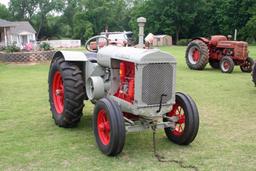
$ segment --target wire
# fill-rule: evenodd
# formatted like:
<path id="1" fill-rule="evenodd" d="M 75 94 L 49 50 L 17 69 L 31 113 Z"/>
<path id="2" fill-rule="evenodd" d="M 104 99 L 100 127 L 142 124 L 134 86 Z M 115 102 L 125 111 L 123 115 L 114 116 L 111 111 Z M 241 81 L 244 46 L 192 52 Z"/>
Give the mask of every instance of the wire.
<path id="1" fill-rule="evenodd" d="M 188 169 L 194 169 L 195 171 L 199 171 L 198 167 L 197 167 L 193 165 L 187 165 L 182 161 L 181 160 L 167 159 L 163 156 L 157 153 L 156 148 L 156 140 L 155 136 L 156 132 L 156 128 L 154 127 L 152 127 L 153 131 L 153 147 L 154 155 L 158 160 L 160 162 L 165 162 L 174 163 L 178 164 L 181 168 Z"/>

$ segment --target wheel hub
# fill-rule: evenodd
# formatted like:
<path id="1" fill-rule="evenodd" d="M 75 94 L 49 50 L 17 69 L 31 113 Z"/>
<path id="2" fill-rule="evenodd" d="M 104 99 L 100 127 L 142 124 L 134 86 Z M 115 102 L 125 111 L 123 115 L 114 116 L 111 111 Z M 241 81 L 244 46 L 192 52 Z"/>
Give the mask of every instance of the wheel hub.
<path id="1" fill-rule="evenodd" d="M 108 145 L 110 141 L 110 131 L 111 133 L 110 123 L 107 117 L 106 113 L 103 108 L 102 110 L 99 111 L 97 120 L 97 124 L 99 137 L 101 141 L 104 145 Z"/>
<path id="2" fill-rule="evenodd" d="M 185 127 L 185 113 L 182 107 L 180 106 L 182 105 L 177 104 L 176 103 L 173 107 L 172 111 L 168 113 L 168 116 L 171 117 L 176 116 L 178 119 L 176 123 L 175 127 L 172 132 L 172 134 L 176 135 L 177 136 L 181 136 L 183 134 Z"/>
<path id="3" fill-rule="evenodd" d="M 58 114 L 62 114 L 63 113 L 64 105 L 64 88 L 61 74 L 58 70 L 54 75 L 52 87 L 52 91 L 53 101 L 55 109 Z"/>
<path id="4" fill-rule="evenodd" d="M 199 53 L 198 49 L 195 49 L 193 52 L 193 60 L 196 62 L 198 62 L 200 58 L 200 51 Z"/>

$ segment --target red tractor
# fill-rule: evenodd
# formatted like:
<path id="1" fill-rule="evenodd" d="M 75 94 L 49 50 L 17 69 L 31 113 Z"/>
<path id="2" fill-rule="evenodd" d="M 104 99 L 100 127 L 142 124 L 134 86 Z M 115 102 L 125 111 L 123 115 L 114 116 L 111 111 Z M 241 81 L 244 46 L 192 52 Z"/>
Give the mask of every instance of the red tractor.
<path id="1" fill-rule="evenodd" d="M 199 70 L 203 70 L 209 61 L 212 68 L 216 69 L 220 68 L 223 73 L 231 73 L 233 70 L 235 65 L 240 65 L 241 71 L 246 72 L 252 72 L 252 67 L 254 62 L 252 58 L 248 57 L 248 43 L 241 41 L 234 41 L 228 40 L 227 36 L 219 35 L 213 35 L 210 40 L 202 37 L 193 39 L 188 45 L 186 52 L 186 63 L 190 69 Z"/>

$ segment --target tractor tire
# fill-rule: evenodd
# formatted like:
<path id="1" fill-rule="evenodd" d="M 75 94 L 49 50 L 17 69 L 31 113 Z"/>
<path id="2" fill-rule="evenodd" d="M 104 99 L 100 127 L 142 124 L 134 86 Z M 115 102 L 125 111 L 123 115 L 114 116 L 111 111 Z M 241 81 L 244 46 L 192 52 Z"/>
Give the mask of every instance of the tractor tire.
<path id="1" fill-rule="evenodd" d="M 106 155 L 111 156 L 115 156 L 119 154 L 122 150 L 124 146 L 126 133 L 125 128 L 125 124 L 123 116 L 123 114 L 120 109 L 120 108 L 116 102 L 108 98 L 102 98 L 101 100 L 97 101 L 94 109 L 93 120 L 93 128 L 96 141 L 97 144 L 100 150 Z"/>
<path id="2" fill-rule="evenodd" d="M 197 70 L 203 70 L 207 64 L 209 59 L 209 50 L 207 44 L 200 40 L 195 40 L 191 42 L 190 42 L 186 51 L 186 61 L 187 65 L 190 69 Z"/>
<path id="3" fill-rule="evenodd" d="M 220 65 L 219 61 L 209 60 L 209 62 L 210 66 L 214 69 L 219 69 L 220 68 L 219 63 Z"/>
<path id="4" fill-rule="evenodd" d="M 256 61 L 253 66 L 252 75 L 252 80 L 254 83 L 256 87 Z"/>
<path id="5" fill-rule="evenodd" d="M 232 58 L 231 58 L 227 56 L 226 56 L 222 58 L 220 62 L 220 68 L 223 73 L 232 73 L 235 65 Z"/>
<path id="6" fill-rule="evenodd" d="M 84 104 L 85 91 L 83 78 L 82 73 L 78 66 L 73 63 L 65 61 L 62 57 L 56 57 L 52 62 L 50 67 L 49 74 L 48 82 L 49 86 L 49 95 L 50 109 L 52 113 L 52 116 L 55 121 L 55 124 L 61 127 L 67 128 L 76 126 L 82 117 Z"/>
<path id="7" fill-rule="evenodd" d="M 252 58 L 248 57 L 243 65 L 240 66 L 241 71 L 244 72 L 248 73 L 252 72 L 252 68 L 254 64 L 254 62 Z"/>
<path id="8" fill-rule="evenodd" d="M 187 145 L 191 143 L 195 138 L 198 132 L 199 126 L 199 115 L 197 107 L 195 103 L 191 97 L 185 94 L 181 93 L 177 92 L 179 93 L 176 93 L 176 103 L 177 104 L 173 105 L 173 109 L 168 113 L 166 115 L 170 117 L 175 116 L 177 116 L 179 119 L 176 124 L 176 126 L 174 129 L 170 128 L 165 128 L 165 133 L 169 140 L 177 144 L 182 145 Z M 163 120 L 166 121 L 166 119 Z"/>

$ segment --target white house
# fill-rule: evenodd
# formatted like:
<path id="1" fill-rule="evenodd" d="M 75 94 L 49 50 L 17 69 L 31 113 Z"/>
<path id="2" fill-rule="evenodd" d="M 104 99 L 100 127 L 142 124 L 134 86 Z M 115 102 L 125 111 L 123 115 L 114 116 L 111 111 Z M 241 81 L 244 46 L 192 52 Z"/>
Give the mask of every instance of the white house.
<path id="1" fill-rule="evenodd" d="M 17 46 L 21 48 L 25 45 L 30 42 L 35 42 L 36 40 L 36 35 L 35 37 L 36 32 L 29 22 L 25 21 L 22 21 L 12 22 L 0 19 L 0 46 L 8 46 L 6 45 L 15 43 L 16 45 Z"/>

